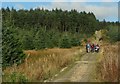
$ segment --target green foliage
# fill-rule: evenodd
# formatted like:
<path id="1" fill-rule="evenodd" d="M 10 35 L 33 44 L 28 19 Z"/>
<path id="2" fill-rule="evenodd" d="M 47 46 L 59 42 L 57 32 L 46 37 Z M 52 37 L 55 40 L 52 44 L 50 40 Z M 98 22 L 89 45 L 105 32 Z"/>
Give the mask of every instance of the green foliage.
<path id="1" fill-rule="evenodd" d="M 28 80 L 25 76 L 24 74 L 15 72 L 10 73 L 12 74 L 7 74 L 3 75 L 3 80 L 4 78 L 3 82 L 10 82 L 15 83 L 16 82 L 20 82 L 20 84 L 25 84 L 23 83 L 28 82 Z"/>
<path id="2" fill-rule="evenodd" d="M 47 40 L 46 31 L 45 30 L 41 28 L 36 34 L 35 37 L 34 46 L 35 44 L 35 49 L 37 50 L 46 48 L 46 38 Z"/>
<path id="3" fill-rule="evenodd" d="M 21 48 L 21 44 L 17 41 L 19 40 L 15 39 L 13 34 L 10 30 L 10 28 L 3 28 L 2 31 L 2 52 L 3 66 L 4 67 L 14 64 L 14 63 L 19 64 L 24 60 L 25 56 L 23 53 L 22 49 Z"/>
<path id="4" fill-rule="evenodd" d="M 16 11 L 13 7 L 11 11 L 8 7 L 7 9 L 2 8 L 3 16 L 3 25 L 11 26 L 11 25 L 16 27 L 28 29 L 27 28 L 33 29 L 31 28 L 42 27 L 46 29 L 44 30 L 49 30 L 53 29 L 57 30 L 56 29 L 62 32 L 68 31 L 72 33 L 78 32 L 79 33 L 83 33 L 84 30 L 84 33 L 94 33 L 95 30 L 98 29 L 98 20 L 96 20 L 96 18 L 94 14 L 89 12 L 89 13 L 84 12 L 86 11 L 80 12 L 76 12 L 78 11 L 74 9 L 70 11 L 64 10 L 66 11 L 64 11 L 60 9 L 56 9 L 51 11 L 42 9 L 38 9 L 32 10 L 34 9 L 26 10 L 21 9 L 17 11 Z"/>
<path id="5" fill-rule="evenodd" d="M 33 37 L 30 35 L 25 35 L 24 37 L 23 35 L 22 42 L 22 48 L 26 50 L 30 50 L 34 49 L 34 47 L 33 42 L 34 44 Z"/>
<path id="6" fill-rule="evenodd" d="M 47 31 L 46 34 L 47 34 L 46 45 L 48 48 L 58 47 L 59 43 L 59 39 L 61 38 L 59 32 L 55 30 L 49 30 L 51 31 Z"/>
<path id="7" fill-rule="evenodd" d="M 60 48 L 70 48 L 71 46 L 71 44 L 70 39 L 68 35 L 63 35 L 61 39 L 60 38 L 60 43 L 59 44 Z"/>
<path id="8" fill-rule="evenodd" d="M 119 22 L 113 23 L 115 22 L 107 22 L 104 20 L 100 22 L 96 19 L 95 15 L 91 12 L 87 13 L 85 11 L 81 12 L 76 11 L 78 10 L 73 9 L 69 11 L 66 10 L 64 11 L 60 9 L 53 9 L 52 11 L 41 9 L 34 9 L 27 10 L 21 9 L 17 11 L 13 8 L 10 10 L 7 6 L 6 10 L 5 8 L 2 8 L 2 13 L 3 26 L 8 27 L 12 27 L 11 30 L 15 32 L 13 36 L 16 39 L 18 39 L 18 42 L 21 43 L 21 48 L 25 50 L 29 50 L 34 49 L 38 50 L 40 49 L 58 47 L 67 47 L 76 46 L 80 45 L 80 40 L 83 39 L 81 38 L 86 39 L 92 36 L 96 30 L 107 29 L 107 26 L 112 25 L 114 26 L 119 25 Z M 114 31 L 110 30 L 111 31 L 114 33 L 109 34 L 111 33 L 109 31 L 108 36 L 113 39 L 110 40 L 112 40 L 117 41 L 117 34 L 116 36 Z M 66 31 L 68 34 L 65 38 L 64 34 Z M 120 36 L 119 33 L 118 35 L 119 37 Z M 120 39 L 120 37 L 118 39 L 119 41 Z M 65 42 L 66 41 L 68 42 Z"/>
<path id="9" fill-rule="evenodd" d="M 120 36 L 120 33 L 118 31 L 118 26 L 114 26 L 110 25 L 109 27 L 108 25 L 108 29 L 107 36 L 108 36 L 110 41 L 113 42 L 120 41 L 120 37 L 117 36 Z"/>
<path id="10" fill-rule="evenodd" d="M 86 44 L 88 40 L 86 39 L 84 39 L 84 41 Z"/>
<path id="11" fill-rule="evenodd" d="M 71 45 L 74 46 L 79 46 L 80 44 L 80 42 L 78 38 L 74 37 L 72 37 L 71 40 Z"/>

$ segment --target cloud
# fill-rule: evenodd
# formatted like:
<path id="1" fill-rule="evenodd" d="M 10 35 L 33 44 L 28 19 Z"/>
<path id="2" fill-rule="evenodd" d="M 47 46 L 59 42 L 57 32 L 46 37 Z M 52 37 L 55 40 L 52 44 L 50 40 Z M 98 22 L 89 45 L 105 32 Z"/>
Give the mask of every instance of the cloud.
<path id="1" fill-rule="evenodd" d="M 3 2 L 118 2 L 120 0 L 0 0 Z"/>
<path id="2" fill-rule="evenodd" d="M 51 0 L 51 2 L 118 2 L 120 0 Z"/>
<path id="3" fill-rule="evenodd" d="M 101 2 L 113 2 L 113 0 L 101 0 Z M 116 1 L 117 1 L 118 0 L 116 0 Z"/>
<path id="4" fill-rule="evenodd" d="M 49 2 L 118 2 L 120 0 L 52 0 Z"/>
<path id="5" fill-rule="evenodd" d="M 51 2 L 51 0 L 1 0 L 1 2 Z"/>
<path id="6" fill-rule="evenodd" d="M 78 11 L 80 11 L 93 12 L 97 18 L 97 19 L 102 20 L 108 18 L 113 17 L 117 18 L 118 16 L 118 10 L 117 3 L 110 3 L 106 2 L 108 3 L 103 3 L 99 4 L 94 2 L 94 5 L 90 3 L 80 2 L 71 2 L 73 3 L 67 2 L 52 2 L 51 5 L 47 6 L 42 6 L 45 8 L 50 10 L 54 8 L 58 8 L 59 9 L 60 8 L 64 10 L 68 10 L 75 9 Z"/>
<path id="7" fill-rule="evenodd" d="M 24 7 L 24 5 L 20 4 L 16 4 L 15 7 L 17 7 L 19 9 L 23 9 Z"/>
<path id="8" fill-rule="evenodd" d="M 87 0 L 52 0 L 52 2 L 85 2 L 89 0 Z"/>
<path id="9" fill-rule="evenodd" d="M 118 15 L 118 3 L 114 2 L 110 2 L 110 1 L 114 1 L 113 0 L 97 0 L 98 1 L 96 2 L 90 2 L 92 1 L 96 1 L 96 0 L 89 0 L 89 3 L 88 0 L 78 0 L 80 1 L 76 0 L 33 0 L 35 1 L 31 0 L 29 2 L 31 1 L 36 2 L 36 1 L 43 2 L 41 1 L 45 2 L 45 1 L 50 4 L 37 4 L 36 7 L 33 8 L 41 7 L 40 8 L 42 7 L 50 10 L 53 9 L 58 8 L 58 9 L 60 8 L 64 10 L 68 10 L 75 9 L 78 11 L 80 11 L 93 12 L 97 18 L 97 19 L 102 20 L 107 18 L 108 19 L 112 17 L 114 17 L 115 20 L 115 17 L 117 21 Z M 15 7 L 17 7 L 19 9 L 26 7 L 26 5 L 23 5 L 18 3 L 18 4 L 15 5 Z M 33 7 L 32 4 L 30 4 L 31 6 L 29 7 Z M 20 1 L 18 0 L 12 0 L 15 1 Z M 105 1 L 103 2 L 99 3 L 101 2 L 99 1 Z M 118 0 L 114 0 L 115 1 L 116 1 Z"/>
<path id="10" fill-rule="evenodd" d="M 86 11 L 90 11 L 94 13 L 98 19 L 99 17 L 100 20 L 110 17 L 116 17 L 117 19 L 118 15 L 118 8 L 116 7 L 109 7 L 105 6 L 101 7 L 97 6 L 87 6 L 86 9 Z"/>

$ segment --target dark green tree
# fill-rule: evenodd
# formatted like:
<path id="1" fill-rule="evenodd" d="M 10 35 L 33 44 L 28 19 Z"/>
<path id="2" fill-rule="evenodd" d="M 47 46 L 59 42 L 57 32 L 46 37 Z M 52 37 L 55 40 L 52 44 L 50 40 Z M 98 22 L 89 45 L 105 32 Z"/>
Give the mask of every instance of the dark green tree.
<path id="1" fill-rule="evenodd" d="M 56 9 L 49 10 L 42 8 L 31 9 L 29 10 L 23 9 L 17 10 L 13 8 L 11 9 L 7 7 L 8 8 L 2 8 L 2 23 L 4 27 L 10 27 L 10 31 L 11 30 L 15 32 L 14 35 L 15 39 L 18 39 L 21 44 L 22 42 L 22 48 L 26 50 L 31 49 L 40 49 L 58 47 L 61 43 L 65 44 L 70 42 L 72 43 L 69 45 L 77 46 L 78 42 L 82 38 L 84 38 L 83 35 L 86 35 L 86 38 L 88 38 L 93 35 L 96 30 L 106 29 L 109 30 L 109 29 L 107 26 L 111 25 L 114 26 L 120 25 L 120 23 L 118 22 L 108 22 L 104 20 L 102 21 L 97 20 L 95 16 L 92 12 L 88 12 L 88 13 L 84 11 L 82 12 L 78 12 L 77 10 L 73 9 L 69 11 L 56 8 Z M 69 34 L 65 37 L 63 36 L 65 32 Z M 68 42 L 64 43 L 64 41 L 65 40 Z M 76 35 L 75 36 L 75 37 L 72 36 Z M 55 31 L 50 31 L 53 30 Z M 80 38 L 77 37 L 79 36 Z M 65 46 L 67 45 L 63 45 Z M 71 34 L 73 35 L 70 35 Z M 116 39 L 116 36 L 115 37 Z M 69 40 L 71 41 L 68 41 Z"/>
<path id="2" fill-rule="evenodd" d="M 71 40 L 71 45 L 74 46 L 79 46 L 80 44 L 80 42 L 78 38 L 74 37 L 72 37 Z"/>
<path id="3" fill-rule="evenodd" d="M 71 43 L 70 38 L 68 35 L 63 35 L 59 43 L 60 48 L 70 48 L 71 47 Z"/>
<path id="4" fill-rule="evenodd" d="M 34 49 L 34 43 L 33 36 L 29 35 L 25 35 L 24 37 L 23 35 L 22 42 L 22 48 L 25 50 L 30 50 Z"/>
<path id="5" fill-rule="evenodd" d="M 42 49 L 46 48 L 46 41 L 47 37 L 45 33 L 45 30 L 44 29 L 40 29 L 36 34 L 35 36 L 34 45 L 36 50 Z"/>
<path id="6" fill-rule="evenodd" d="M 18 41 L 18 40 L 14 38 L 13 32 L 10 31 L 10 28 L 3 28 L 2 31 L 2 55 L 3 63 L 3 67 L 9 66 L 15 63 L 18 64 L 20 64 L 22 61 L 23 63 L 23 61 L 25 57 L 25 54 L 24 56 L 23 52 L 21 48 L 21 45 Z"/>

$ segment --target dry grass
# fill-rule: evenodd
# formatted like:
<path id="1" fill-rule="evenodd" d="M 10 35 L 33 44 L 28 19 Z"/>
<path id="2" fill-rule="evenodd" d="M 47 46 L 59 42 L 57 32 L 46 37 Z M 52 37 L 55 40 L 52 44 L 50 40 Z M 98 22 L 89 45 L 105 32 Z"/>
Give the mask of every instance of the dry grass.
<path id="1" fill-rule="evenodd" d="M 104 44 L 103 49 L 103 57 L 99 64 L 99 69 L 98 67 L 100 75 L 100 79 L 105 82 L 117 82 L 118 80 L 118 54 L 119 56 L 118 51 L 118 45 L 120 45 L 120 43 L 116 43 L 115 45 L 107 45 L 105 46 Z"/>
<path id="2" fill-rule="evenodd" d="M 15 65 L 11 67 L 9 67 L 5 70 L 4 71 L 5 74 L 9 74 L 13 72 L 23 73 L 30 81 L 42 81 L 47 79 L 51 77 L 55 74 L 61 69 L 65 67 L 69 64 L 74 61 L 74 53 L 76 50 L 80 50 L 78 48 L 64 49 L 55 48 L 53 49 L 48 49 L 36 51 L 34 50 L 23 51 L 27 54 L 27 58 L 26 58 L 24 63 L 18 66 L 15 66 Z"/>

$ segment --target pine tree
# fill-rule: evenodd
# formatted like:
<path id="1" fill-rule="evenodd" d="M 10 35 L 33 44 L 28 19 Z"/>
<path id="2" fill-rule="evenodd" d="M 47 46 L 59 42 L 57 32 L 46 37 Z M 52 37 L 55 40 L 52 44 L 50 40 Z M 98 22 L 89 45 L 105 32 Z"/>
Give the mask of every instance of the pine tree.
<path id="1" fill-rule="evenodd" d="M 35 42 L 34 40 L 35 49 L 37 50 L 46 48 L 46 37 L 45 30 L 41 29 L 40 29 L 35 36 Z"/>
<path id="2" fill-rule="evenodd" d="M 2 31 L 3 35 L 2 33 L 2 55 L 3 63 L 3 67 L 9 66 L 15 63 L 17 64 L 21 64 L 19 63 L 23 62 L 24 58 L 25 58 L 25 54 L 23 54 L 23 51 L 22 51 L 20 43 L 18 43 L 18 40 L 14 38 L 14 36 L 12 32 L 11 32 L 9 28 L 3 28 Z"/>
<path id="3" fill-rule="evenodd" d="M 71 46 L 70 38 L 66 35 L 65 35 L 61 38 L 60 43 L 60 48 L 70 48 Z"/>
<path id="4" fill-rule="evenodd" d="M 80 45 L 80 42 L 78 38 L 72 37 L 71 40 L 71 44 L 72 46 L 76 46 Z"/>
<path id="5" fill-rule="evenodd" d="M 26 50 L 30 50 L 34 49 L 34 44 L 33 37 L 29 35 L 24 35 L 26 36 L 23 36 L 22 44 L 22 48 Z"/>

